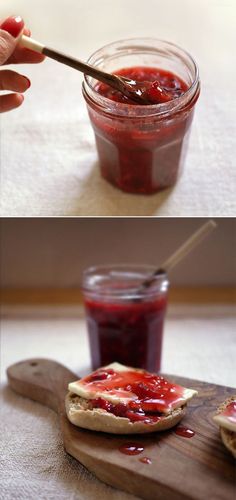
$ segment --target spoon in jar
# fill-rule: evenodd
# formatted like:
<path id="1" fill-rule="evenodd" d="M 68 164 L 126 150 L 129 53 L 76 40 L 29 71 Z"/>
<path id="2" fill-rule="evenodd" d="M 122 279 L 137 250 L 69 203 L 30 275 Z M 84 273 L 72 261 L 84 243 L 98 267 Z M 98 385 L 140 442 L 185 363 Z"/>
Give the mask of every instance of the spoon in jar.
<path id="1" fill-rule="evenodd" d="M 81 61 L 77 59 L 45 46 L 39 42 L 22 34 L 19 44 L 24 47 L 45 55 L 50 58 L 71 67 L 104 83 L 118 91 L 137 104 L 141 104 L 146 105 L 155 103 L 154 102 L 152 97 L 153 91 L 155 95 L 160 97 L 160 102 L 166 102 L 172 99 L 166 91 L 160 86 L 159 82 L 138 82 L 132 79 L 104 72 L 95 67 Z M 151 94 L 149 95 L 150 90 L 151 90 Z"/>
<path id="2" fill-rule="evenodd" d="M 194 247 L 202 241 L 205 237 L 209 235 L 211 231 L 217 227 L 215 220 L 210 220 L 205 223 L 184 242 L 163 264 L 152 274 L 139 286 L 139 291 L 143 291 L 151 286 L 155 282 L 155 278 L 159 275 L 165 274 L 168 272 L 184 258 L 188 253 L 192 251 Z"/>

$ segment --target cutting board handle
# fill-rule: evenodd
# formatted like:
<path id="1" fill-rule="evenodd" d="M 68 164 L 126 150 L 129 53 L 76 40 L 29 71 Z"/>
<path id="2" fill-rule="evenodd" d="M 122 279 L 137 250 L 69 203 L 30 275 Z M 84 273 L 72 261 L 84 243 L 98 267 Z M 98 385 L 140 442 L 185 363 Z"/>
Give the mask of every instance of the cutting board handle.
<path id="1" fill-rule="evenodd" d="M 65 403 L 64 405 L 65 396 L 69 382 L 76 380 L 78 377 L 64 366 L 54 361 L 40 358 L 34 358 L 19 362 L 10 366 L 7 370 L 8 381 L 11 388 L 22 396 L 27 397 L 49 407 L 60 414 L 64 412 Z"/>

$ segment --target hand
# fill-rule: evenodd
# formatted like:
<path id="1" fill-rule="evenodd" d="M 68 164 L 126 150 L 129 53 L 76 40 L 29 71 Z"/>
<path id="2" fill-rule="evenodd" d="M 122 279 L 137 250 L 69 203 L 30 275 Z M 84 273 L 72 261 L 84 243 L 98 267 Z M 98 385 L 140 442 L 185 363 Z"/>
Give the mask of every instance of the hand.
<path id="1" fill-rule="evenodd" d="M 23 33 L 27 36 L 30 36 L 30 31 L 24 27 L 24 21 L 19 17 L 9 17 L 4 21 L 0 21 L 0 65 L 23 63 L 38 63 L 44 61 L 44 56 L 33 51 L 19 46 L 18 43 L 20 38 Z M 0 112 L 4 112 L 9 111 L 21 105 L 24 99 L 22 92 L 25 92 L 31 85 L 30 80 L 26 77 L 14 71 L 13 70 L 0 70 L 0 90 L 9 90 L 15 92 L 10 94 L 0 95 Z"/>

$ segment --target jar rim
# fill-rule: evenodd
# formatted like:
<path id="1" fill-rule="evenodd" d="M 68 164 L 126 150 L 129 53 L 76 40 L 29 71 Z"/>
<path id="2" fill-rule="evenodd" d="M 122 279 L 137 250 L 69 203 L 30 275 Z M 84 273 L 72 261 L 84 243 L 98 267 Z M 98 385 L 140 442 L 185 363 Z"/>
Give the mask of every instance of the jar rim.
<path id="1" fill-rule="evenodd" d="M 134 38 L 119 40 L 107 44 L 93 52 L 88 59 L 86 63 L 91 64 L 94 57 L 100 52 L 105 49 L 109 49 L 125 42 L 131 43 L 144 42 L 142 43 L 153 42 L 163 44 L 170 48 L 179 50 L 189 59 L 193 66 L 194 77 L 190 87 L 180 96 L 166 103 L 150 104 L 146 105 L 142 104 L 131 104 L 113 101 L 95 91 L 91 83 L 91 77 L 84 75 L 84 80 L 82 86 L 83 93 L 85 98 L 93 101 L 95 105 L 99 105 L 107 112 L 117 116 L 122 116 L 125 114 L 127 119 L 135 117 L 132 112 L 132 108 L 136 117 L 140 111 L 140 116 L 162 116 L 172 111 L 175 112 L 181 109 L 190 102 L 200 88 L 199 73 L 198 65 L 190 53 L 175 43 L 160 39 L 149 37 L 143 37 L 141 38 Z M 127 116 L 127 106 L 129 109 L 129 113 Z"/>
<path id="2" fill-rule="evenodd" d="M 166 273 L 155 276 L 152 286 L 143 290 L 140 289 L 141 283 L 156 271 L 156 267 L 144 264 L 110 264 L 106 265 L 91 266 L 83 271 L 83 278 L 82 291 L 93 295 L 98 295 L 104 297 L 114 297 L 136 298 L 144 296 L 149 297 L 158 293 L 163 293 L 167 291 L 169 284 Z M 130 281 L 130 286 L 123 288 L 111 288 L 103 284 L 106 277 L 110 277 L 116 279 L 119 283 L 124 282 L 124 278 L 127 278 L 129 272 L 129 279 L 133 272 L 133 279 L 136 278 L 136 284 L 132 286 L 132 278 Z M 96 281 L 96 274 L 98 278 L 100 273 L 101 279 Z M 139 281 L 137 284 L 138 275 L 139 274 Z M 123 280 L 119 278 L 123 276 Z"/>

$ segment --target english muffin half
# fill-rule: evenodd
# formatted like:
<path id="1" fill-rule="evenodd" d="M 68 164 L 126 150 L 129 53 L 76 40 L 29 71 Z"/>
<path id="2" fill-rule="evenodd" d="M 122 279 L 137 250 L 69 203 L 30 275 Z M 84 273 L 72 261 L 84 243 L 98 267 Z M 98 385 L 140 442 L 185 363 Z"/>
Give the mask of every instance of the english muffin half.
<path id="1" fill-rule="evenodd" d="M 224 444 L 234 457 L 236 458 L 236 395 L 230 397 L 221 404 L 218 408 L 216 414 L 213 418 L 215 422 L 219 425 L 221 438 Z"/>
<path id="2" fill-rule="evenodd" d="M 71 423 L 80 427 L 91 430 L 115 434 L 124 434 L 147 433 L 166 430 L 176 425 L 185 415 L 187 402 L 198 392 L 175 384 L 158 375 L 152 374 L 144 370 L 134 369 L 115 362 L 105 367 L 100 368 L 88 376 L 75 382 L 69 383 L 69 392 L 66 397 L 66 413 Z"/>

